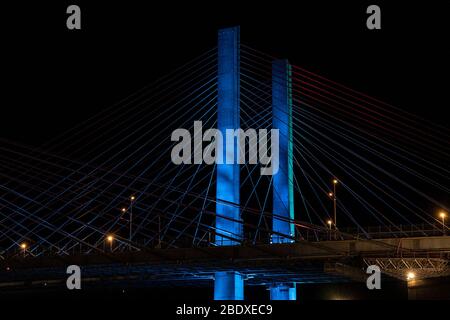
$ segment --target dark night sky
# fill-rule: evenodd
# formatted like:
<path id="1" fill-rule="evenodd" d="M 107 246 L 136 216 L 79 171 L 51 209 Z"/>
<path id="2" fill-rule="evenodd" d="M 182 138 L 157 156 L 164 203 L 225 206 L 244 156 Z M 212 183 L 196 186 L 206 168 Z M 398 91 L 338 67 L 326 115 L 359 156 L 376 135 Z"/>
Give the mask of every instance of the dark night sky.
<path id="1" fill-rule="evenodd" d="M 396 5 L 375 1 L 344 2 L 332 5 L 322 1 L 311 1 L 314 5 L 304 1 L 276 1 L 263 4 L 259 1 L 220 2 L 228 7 L 221 8 L 218 1 L 166 2 L 162 5 L 139 2 L 121 1 L 112 4 L 108 1 L 91 2 L 76 0 L 51 3 L 31 1 L 2 5 L 1 27 L 2 51 L 2 80 L 1 136 L 28 143 L 40 143 L 137 90 L 153 80 L 214 46 L 218 27 L 241 24 L 241 41 L 277 56 L 290 58 L 291 62 L 398 106 L 444 124 L 445 101 L 448 100 L 446 74 L 450 73 L 448 39 L 448 10 L 441 0 L 412 5 L 410 1 L 395 1 Z M 65 28 L 66 8 L 71 3 L 80 5 L 82 10 L 82 31 L 70 31 Z M 365 27 L 366 7 L 373 3 L 380 4 L 382 11 L 382 30 L 370 31 Z"/>

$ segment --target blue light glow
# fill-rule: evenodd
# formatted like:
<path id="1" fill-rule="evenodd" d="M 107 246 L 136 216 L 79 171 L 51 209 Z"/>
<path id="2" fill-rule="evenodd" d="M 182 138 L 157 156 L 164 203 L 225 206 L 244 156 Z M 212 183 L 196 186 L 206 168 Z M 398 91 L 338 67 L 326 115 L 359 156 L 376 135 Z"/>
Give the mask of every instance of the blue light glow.
<path id="1" fill-rule="evenodd" d="M 239 27 L 219 30 L 218 37 L 218 128 L 224 137 L 227 129 L 237 129 L 241 126 L 239 116 L 240 108 L 239 100 L 240 94 L 239 40 Z M 243 230 L 240 221 L 240 170 L 238 162 L 234 160 L 234 164 L 217 164 L 217 187 L 216 196 L 217 200 L 216 209 L 216 232 L 215 243 L 220 246 L 237 245 L 242 238 Z M 215 275 L 214 300 L 244 300 L 244 283 L 243 276 L 236 272 L 217 272 Z M 233 146 L 234 157 L 238 158 L 238 144 L 236 140 Z M 227 147 L 224 143 L 223 154 L 223 159 L 226 159 Z M 230 205 L 230 203 L 238 205 L 236 206 Z M 227 202 L 220 202 L 221 199 Z"/>

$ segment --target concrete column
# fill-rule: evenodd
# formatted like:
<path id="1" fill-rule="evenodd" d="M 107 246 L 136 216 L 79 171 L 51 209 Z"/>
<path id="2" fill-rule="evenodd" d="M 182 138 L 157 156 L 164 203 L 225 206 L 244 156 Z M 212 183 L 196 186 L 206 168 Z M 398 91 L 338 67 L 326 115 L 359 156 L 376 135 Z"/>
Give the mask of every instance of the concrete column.
<path id="1" fill-rule="evenodd" d="M 296 284 L 294 283 L 275 283 L 277 284 L 273 284 L 270 288 L 270 299 L 273 300 L 296 300 Z"/>
<path id="2" fill-rule="evenodd" d="M 216 236 L 215 241 L 217 245 L 235 245 L 240 243 L 232 239 L 242 239 L 242 224 L 236 221 L 240 221 L 240 208 L 229 204 L 240 204 L 239 188 L 240 190 L 240 169 L 237 160 L 239 150 L 236 138 L 233 146 L 225 144 L 226 130 L 230 129 L 234 130 L 240 127 L 239 111 L 240 107 L 239 100 L 240 91 L 239 72 L 239 27 L 218 30 L 219 31 L 218 37 L 219 41 L 218 46 L 218 128 L 221 132 L 224 138 L 223 159 L 225 162 L 227 153 L 234 153 L 234 164 L 228 164 L 224 163 L 217 165 L 217 186 L 216 197 L 218 202 L 216 206 L 216 232 L 229 237 Z M 221 203 L 220 200 L 224 200 L 228 203 Z M 233 221 L 229 219 L 238 220 Z"/>
<path id="3" fill-rule="evenodd" d="M 223 152 L 224 164 L 217 164 L 216 207 L 216 232 L 215 243 L 220 246 L 226 246 L 237 245 L 242 238 L 243 230 L 240 214 L 240 208 L 231 204 L 240 205 L 240 168 L 237 161 L 239 154 L 238 142 L 235 137 L 233 146 L 225 144 L 226 130 L 237 130 L 240 126 L 240 120 L 239 116 L 240 106 L 239 100 L 240 94 L 240 53 L 239 27 L 218 30 L 218 128 L 224 137 Z M 215 276 L 214 300 L 242 300 L 244 283 L 243 276 L 236 272 L 217 272 Z M 228 153 L 234 153 L 233 163 L 225 163 Z"/>
<path id="4" fill-rule="evenodd" d="M 293 241 L 289 237 L 295 236 L 294 224 L 289 221 L 294 219 L 293 176 L 293 144 L 292 111 L 291 67 L 287 60 L 274 60 L 272 66 L 272 110 L 273 114 L 272 127 L 279 130 L 279 170 L 273 177 L 273 231 L 279 233 L 272 235 L 272 243 L 288 243 Z M 278 283 L 270 286 L 270 295 L 272 300 L 296 300 L 296 288 L 295 283 Z"/>
<path id="5" fill-rule="evenodd" d="M 244 279 L 243 275 L 237 272 L 231 271 L 229 272 L 215 272 L 214 300 L 244 300 Z"/>
<path id="6" fill-rule="evenodd" d="M 273 231 L 289 236 L 294 236 L 294 225 L 284 219 L 294 219 L 293 179 L 293 152 L 292 117 L 291 68 L 287 60 L 274 60 L 272 67 L 272 95 L 273 129 L 279 129 L 279 171 L 273 177 Z M 291 242 L 291 240 L 281 235 L 273 235 L 272 240 L 273 243 L 282 243 Z"/>

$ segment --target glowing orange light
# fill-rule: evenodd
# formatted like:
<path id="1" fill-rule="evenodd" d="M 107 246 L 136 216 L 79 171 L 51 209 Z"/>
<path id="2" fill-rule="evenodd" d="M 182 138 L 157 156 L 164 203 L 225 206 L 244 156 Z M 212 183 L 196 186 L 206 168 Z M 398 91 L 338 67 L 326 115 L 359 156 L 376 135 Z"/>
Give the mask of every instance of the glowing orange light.
<path id="1" fill-rule="evenodd" d="M 411 272 L 408 272 L 407 275 L 407 280 L 411 280 L 415 278 L 415 273 Z"/>

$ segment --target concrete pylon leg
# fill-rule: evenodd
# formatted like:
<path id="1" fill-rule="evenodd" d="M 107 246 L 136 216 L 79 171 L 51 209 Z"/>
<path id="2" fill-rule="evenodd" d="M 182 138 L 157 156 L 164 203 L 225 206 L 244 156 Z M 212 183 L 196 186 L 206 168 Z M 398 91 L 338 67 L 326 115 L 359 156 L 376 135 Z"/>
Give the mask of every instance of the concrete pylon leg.
<path id="1" fill-rule="evenodd" d="M 240 168 L 237 161 L 239 154 L 238 144 L 236 140 L 232 146 L 224 143 L 223 154 L 224 163 L 217 164 L 216 205 L 216 232 L 215 243 L 219 246 L 227 246 L 238 245 L 243 236 L 243 225 L 240 221 L 240 177 Z M 218 99 L 217 126 L 225 138 L 227 129 L 237 130 L 240 126 L 240 105 L 239 101 L 240 91 L 240 80 L 239 27 L 218 30 Z M 230 272 L 215 272 L 214 300 L 243 300 L 244 277 L 240 273 L 232 271 Z M 234 163 L 225 163 L 227 154 L 234 154 Z"/>
<path id="2" fill-rule="evenodd" d="M 244 279 L 243 275 L 239 273 L 234 271 L 228 272 L 215 272 L 214 300 L 244 300 Z"/>
<path id="3" fill-rule="evenodd" d="M 295 235 L 294 225 L 292 221 L 294 217 L 293 166 L 293 138 L 292 117 L 291 66 L 287 60 L 275 60 L 272 64 L 272 106 L 273 120 L 272 118 L 273 129 L 279 129 L 279 170 L 273 177 L 273 224 L 272 229 L 274 233 L 272 236 L 272 243 L 290 243 Z M 270 286 L 270 296 L 272 300 L 296 300 L 296 283 L 275 283 Z"/>
<path id="4" fill-rule="evenodd" d="M 294 283 L 277 283 L 272 285 L 271 285 L 269 289 L 270 291 L 270 299 L 273 300 L 296 300 L 296 284 Z"/>

